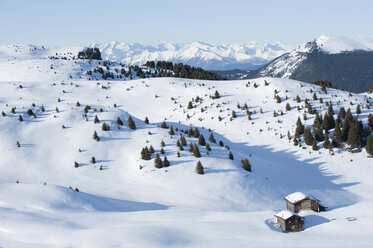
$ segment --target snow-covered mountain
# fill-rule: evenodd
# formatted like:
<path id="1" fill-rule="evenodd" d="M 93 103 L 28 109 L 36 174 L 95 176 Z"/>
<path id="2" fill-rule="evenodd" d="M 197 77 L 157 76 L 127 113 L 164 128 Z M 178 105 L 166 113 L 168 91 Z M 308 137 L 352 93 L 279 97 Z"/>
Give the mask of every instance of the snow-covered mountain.
<path id="1" fill-rule="evenodd" d="M 192 66 L 199 67 L 209 70 L 249 69 L 256 69 L 264 65 L 273 59 L 288 51 L 290 49 L 288 46 L 278 43 L 261 45 L 255 42 L 250 42 L 242 45 L 236 44 L 226 43 L 218 46 L 214 46 L 203 42 L 197 42 L 181 44 L 168 42 L 162 43 L 156 46 L 148 46 L 137 43 L 125 43 L 112 42 L 105 44 L 94 44 L 90 47 L 98 47 L 102 54 L 103 59 L 121 62 L 132 65 L 141 65 L 148 61 L 154 60 L 155 61 L 161 60 L 186 63 Z"/>
<path id="2" fill-rule="evenodd" d="M 340 107 L 351 108 L 352 114 L 362 120 L 364 127 L 368 127 L 368 116 L 372 113 L 372 93 L 356 94 L 329 88 L 326 93 L 318 86 L 288 79 L 267 77 L 249 80 L 223 81 L 207 81 L 176 78 L 151 78 L 130 80 L 130 76 L 118 77 L 122 68 L 128 73 L 129 67 L 110 62 L 104 67 L 102 61 L 72 60 L 72 49 L 53 49 L 26 45 L 0 47 L 0 150 L 0 246 L 5 247 L 246 247 L 345 247 L 369 247 L 373 242 L 370 226 L 373 220 L 373 172 L 372 159 L 364 148 L 351 152 L 344 144 L 332 151 L 323 148 L 323 142 L 316 142 L 317 151 L 305 144 L 302 137 L 298 146 L 293 143 L 296 120 L 300 117 L 306 128 L 312 128 L 316 116 L 307 112 L 306 101 L 323 116 L 329 111 L 329 105 L 333 105 L 336 120 Z M 328 207 L 328 211 L 319 213 L 306 211 L 300 213 L 305 219 L 304 232 L 285 234 L 274 225 L 274 214 L 287 207 L 282 197 L 297 191 L 311 194 Z M 168 159 L 170 167 L 155 168 L 155 152 Z M 152 146 L 155 151 L 150 160 L 141 159 L 141 149 Z M 99 67 L 114 74 L 114 80 L 103 80 L 100 73 L 94 71 Z M 189 151 L 190 144 L 199 146 L 200 158 Z M 195 172 L 198 160 L 204 165 L 204 176 Z M 241 162 L 247 158 L 252 168 L 251 172 L 244 170 Z M 136 125 L 136 129 L 129 128 L 128 122 L 130 115 Z M 180 148 L 181 134 L 188 144 Z M 196 129 L 210 146 L 203 145 Z M 160 128 L 164 120 L 169 128 Z M 361 110 L 360 114 L 355 110 L 359 103 Z M 100 141 L 93 138 L 95 130 Z M 111 128 L 103 130 L 104 123 Z M 332 137 L 334 128 L 327 133 Z M 221 97 L 214 97 L 217 90 Z"/>
<path id="3" fill-rule="evenodd" d="M 373 84 L 373 51 L 373 37 L 356 39 L 341 37 L 323 35 L 318 38 L 304 44 L 295 49 L 280 56 L 267 65 L 250 74 L 247 78 L 261 76 L 271 76 L 276 77 L 289 78 L 308 82 L 321 79 L 329 80 L 337 87 L 360 92 L 367 91 Z"/>

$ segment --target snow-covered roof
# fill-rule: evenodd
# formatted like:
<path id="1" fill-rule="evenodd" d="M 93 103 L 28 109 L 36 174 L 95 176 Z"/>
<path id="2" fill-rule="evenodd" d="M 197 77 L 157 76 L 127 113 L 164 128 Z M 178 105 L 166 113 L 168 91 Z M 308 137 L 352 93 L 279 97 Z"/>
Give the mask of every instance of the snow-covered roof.
<path id="1" fill-rule="evenodd" d="M 293 216 L 294 215 L 296 215 L 290 211 L 286 210 L 282 210 L 284 211 L 280 211 L 279 213 L 275 214 L 275 217 L 278 217 L 283 219 L 286 220 Z"/>
<path id="2" fill-rule="evenodd" d="M 290 194 L 284 198 L 286 200 L 293 204 L 303 200 L 307 198 L 315 200 L 318 200 L 314 198 L 315 197 L 305 195 L 304 193 L 300 192 L 295 192 L 291 194 Z"/>

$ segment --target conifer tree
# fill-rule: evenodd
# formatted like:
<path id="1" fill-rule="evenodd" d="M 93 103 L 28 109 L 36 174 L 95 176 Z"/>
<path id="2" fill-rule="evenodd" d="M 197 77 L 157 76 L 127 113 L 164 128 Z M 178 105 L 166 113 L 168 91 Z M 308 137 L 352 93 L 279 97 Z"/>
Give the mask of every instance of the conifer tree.
<path id="1" fill-rule="evenodd" d="M 214 94 L 214 99 L 216 99 L 220 98 L 220 95 L 218 91 L 216 90 Z"/>
<path id="2" fill-rule="evenodd" d="M 165 147 L 165 143 L 162 139 L 161 143 L 161 147 Z"/>
<path id="3" fill-rule="evenodd" d="M 23 121 L 23 119 L 22 115 L 19 115 L 18 119 L 19 121 Z"/>
<path id="4" fill-rule="evenodd" d="M 329 137 L 325 136 L 325 141 L 324 139 L 323 147 L 326 149 L 330 149 L 331 148 L 331 144 L 329 140 Z"/>
<path id="5" fill-rule="evenodd" d="M 198 138 L 200 136 L 200 132 L 199 132 L 198 128 L 195 128 L 193 132 L 193 137 Z"/>
<path id="6" fill-rule="evenodd" d="M 161 159 L 158 153 L 157 152 L 155 159 L 154 158 L 154 163 L 156 168 L 162 168 L 163 166 L 162 160 Z"/>
<path id="7" fill-rule="evenodd" d="M 127 123 L 128 121 L 128 127 L 131 129 L 135 130 L 136 129 L 136 125 L 131 116 L 129 116 L 128 119 Z"/>
<path id="8" fill-rule="evenodd" d="M 116 125 L 123 126 L 124 125 L 121 119 L 119 118 L 121 117 L 118 117 L 116 123 L 118 124 Z"/>
<path id="9" fill-rule="evenodd" d="M 191 101 L 189 101 L 188 104 L 187 109 L 193 109 L 193 105 Z"/>
<path id="10" fill-rule="evenodd" d="M 183 146 L 187 146 L 187 142 L 185 138 L 185 136 L 181 135 L 180 139 L 182 147 Z"/>
<path id="11" fill-rule="evenodd" d="M 216 143 L 216 141 L 214 137 L 213 133 L 210 133 L 209 140 L 211 143 Z"/>
<path id="12" fill-rule="evenodd" d="M 357 114 L 361 114 L 361 108 L 359 103 L 356 108 L 356 112 Z"/>
<path id="13" fill-rule="evenodd" d="M 359 131 L 358 123 L 356 121 L 352 121 L 351 124 L 348 134 L 347 144 L 351 146 L 353 148 L 361 147 L 362 144 L 361 135 Z"/>
<path id="14" fill-rule="evenodd" d="M 155 151 L 153 146 L 151 144 L 148 150 L 149 150 L 149 153 L 154 153 Z"/>
<path id="15" fill-rule="evenodd" d="M 198 158 L 202 156 L 201 155 L 198 147 L 197 144 L 194 144 L 193 149 L 193 155 Z"/>
<path id="16" fill-rule="evenodd" d="M 193 152 L 193 149 L 194 147 L 192 143 L 190 143 L 189 150 L 189 152 Z"/>
<path id="17" fill-rule="evenodd" d="M 294 146 L 298 146 L 299 143 L 298 142 L 297 138 L 294 138 L 293 141 Z"/>
<path id="18" fill-rule="evenodd" d="M 233 109 L 232 111 L 232 117 L 235 118 L 237 117 L 236 113 Z"/>
<path id="19" fill-rule="evenodd" d="M 160 153 L 163 154 L 165 153 L 164 148 L 163 150 L 163 146 L 160 150 Z"/>
<path id="20" fill-rule="evenodd" d="M 229 159 L 234 160 L 234 158 L 232 152 L 230 151 L 228 155 Z"/>
<path id="21" fill-rule="evenodd" d="M 149 120 L 148 117 L 145 117 L 144 123 L 145 122 L 147 124 L 149 124 Z"/>
<path id="22" fill-rule="evenodd" d="M 170 162 L 168 160 L 166 156 L 165 155 L 163 162 L 163 166 L 165 167 L 169 167 L 170 166 Z"/>
<path id="23" fill-rule="evenodd" d="M 368 139 L 367 137 L 367 141 L 366 150 L 368 154 L 373 155 L 373 141 L 372 134 L 369 134 Z"/>
<path id="24" fill-rule="evenodd" d="M 165 121 L 163 121 L 161 125 L 161 128 L 165 128 L 164 129 L 168 128 L 168 127 Z"/>
<path id="25" fill-rule="evenodd" d="M 246 157 L 244 160 L 241 160 L 242 166 L 244 170 L 245 168 L 245 170 L 250 172 L 252 171 L 251 169 L 251 165 Z"/>
<path id="26" fill-rule="evenodd" d="M 337 123 L 334 130 L 333 137 L 333 139 L 339 146 L 340 142 L 342 142 L 342 134 L 340 128 L 340 124 L 338 121 Z"/>
<path id="27" fill-rule="evenodd" d="M 373 114 L 369 114 L 368 117 L 368 122 L 369 126 L 373 131 Z"/>
<path id="28" fill-rule="evenodd" d="M 219 144 L 222 148 L 224 145 L 223 141 L 219 141 Z"/>
<path id="29" fill-rule="evenodd" d="M 201 162 L 199 161 L 198 161 L 195 169 L 198 175 L 199 174 L 204 174 L 204 167 L 203 167 Z"/>
<path id="30" fill-rule="evenodd" d="M 102 130 L 105 131 L 109 131 L 110 129 L 109 125 L 108 125 L 104 122 L 102 125 Z"/>
<path id="31" fill-rule="evenodd" d="M 96 131 L 94 131 L 93 138 L 95 140 L 98 142 L 100 139 Z"/>
<path id="32" fill-rule="evenodd" d="M 346 114 L 345 108 L 343 107 L 340 108 L 337 118 L 338 116 L 338 119 L 344 119 Z"/>
<path id="33" fill-rule="evenodd" d="M 291 107 L 289 103 L 287 103 L 286 106 L 286 111 L 290 111 L 291 109 Z"/>
<path id="34" fill-rule="evenodd" d="M 313 100 L 317 100 L 318 99 L 316 93 L 314 93 L 313 96 Z"/>
<path id="35" fill-rule="evenodd" d="M 96 160 L 94 156 L 92 156 L 91 161 L 92 164 L 95 164 L 96 162 Z"/>
<path id="36" fill-rule="evenodd" d="M 207 151 L 211 151 L 211 147 L 210 147 L 209 143 L 206 143 L 206 149 Z"/>
<path id="37" fill-rule="evenodd" d="M 298 94 L 296 97 L 296 102 L 299 103 L 301 102 L 301 100 Z"/>
<path id="38" fill-rule="evenodd" d="M 205 146 L 206 144 L 206 142 L 203 135 L 201 134 L 199 137 L 198 144 L 202 146 Z"/>
<path id="39" fill-rule="evenodd" d="M 175 135 L 175 133 L 173 129 L 172 124 L 169 131 L 170 136 L 171 135 Z"/>
<path id="40" fill-rule="evenodd" d="M 312 145 L 312 150 L 317 151 L 318 149 L 317 143 L 315 139 L 314 138 Z"/>
<path id="41" fill-rule="evenodd" d="M 295 137 L 297 138 L 301 137 L 299 136 L 304 133 L 304 126 L 301 121 L 299 116 L 296 123 Z"/>

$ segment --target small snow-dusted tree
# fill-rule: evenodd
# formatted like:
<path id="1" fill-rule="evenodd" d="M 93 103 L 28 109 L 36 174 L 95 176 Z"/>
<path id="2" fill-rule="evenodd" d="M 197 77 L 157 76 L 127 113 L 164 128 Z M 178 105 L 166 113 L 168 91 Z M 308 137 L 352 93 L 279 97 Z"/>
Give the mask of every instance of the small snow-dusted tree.
<path id="1" fill-rule="evenodd" d="M 207 151 L 211 151 L 211 147 L 210 147 L 209 143 L 206 143 L 206 149 Z"/>
<path id="2" fill-rule="evenodd" d="M 199 137 L 198 144 L 202 146 L 205 146 L 206 144 L 206 142 L 204 136 L 201 134 Z"/>
<path id="3" fill-rule="evenodd" d="M 229 159 L 233 160 L 234 158 L 232 152 L 230 151 L 228 155 Z"/>
<path id="4" fill-rule="evenodd" d="M 170 165 L 170 163 L 168 159 L 167 160 L 167 156 L 165 156 L 163 162 L 163 166 L 165 167 L 169 167 Z"/>
<path id="5" fill-rule="evenodd" d="M 246 157 L 244 160 L 241 160 L 242 166 L 244 170 L 245 168 L 245 170 L 250 172 L 252 171 L 251 169 L 251 165 Z"/>
<path id="6" fill-rule="evenodd" d="M 133 120 L 131 116 L 129 116 L 128 119 L 128 127 L 131 129 L 135 130 L 136 128 L 135 122 Z"/>
<path id="7" fill-rule="evenodd" d="M 97 115 L 95 115 L 94 120 L 95 125 L 96 124 L 100 122 L 100 121 Z"/>
<path id="8" fill-rule="evenodd" d="M 156 168 L 162 168 L 163 166 L 162 160 L 161 159 L 158 153 L 157 152 L 155 159 L 154 158 L 154 163 Z"/>
<path id="9" fill-rule="evenodd" d="M 195 170 L 197 174 L 204 174 L 204 167 L 203 167 L 201 162 L 199 161 L 198 160 Z"/>
<path id="10" fill-rule="evenodd" d="M 197 144 L 194 144 L 193 149 L 193 155 L 198 158 L 202 156 L 201 155 L 198 147 Z"/>
<path id="11" fill-rule="evenodd" d="M 216 143 L 216 141 L 214 137 L 213 133 L 210 133 L 209 140 L 211 143 Z"/>
<path id="12" fill-rule="evenodd" d="M 108 125 L 104 122 L 102 125 L 102 130 L 105 131 L 109 131 L 110 129 L 109 125 Z"/>
<path id="13" fill-rule="evenodd" d="M 170 135 L 175 135 L 175 133 L 172 126 L 171 125 L 169 132 Z"/>
<path id="14" fill-rule="evenodd" d="M 93 138 L 94 140 L 99 141 L 100 139 L 96 131 L 94 131 Z"/>
<path id="15" fill-rule="evenodd" d="M 162 125 L 161 123 L 161 128 L 165 128 L 164 129 L 168 128 L 168 127 L 165 121 L 163 121 Z"/>
<path id="16" fill-rule="evenodd" d="M 118 124 L 116 125 L 123 126 L 124 125 L 121 119 L 119 118 L 121 117 L 118 117 L 116 123 Z"/>

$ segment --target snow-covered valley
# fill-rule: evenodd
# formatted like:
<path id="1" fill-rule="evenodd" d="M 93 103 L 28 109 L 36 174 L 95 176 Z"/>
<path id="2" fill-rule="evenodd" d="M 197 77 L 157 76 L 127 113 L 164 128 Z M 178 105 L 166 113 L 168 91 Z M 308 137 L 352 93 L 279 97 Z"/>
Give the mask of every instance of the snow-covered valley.
<path id="1" fill-rule="evenodd" d="M 301 147 L 292 145 L 298 116 L 308 128 L 313 124 L 315 115 L 308 114 L 305 104 L 306 97 L 320 114 L 328 111 L 327 101 L 333 104 L 336 117 L 340 107 L 350 108 L 355 117 L 358 103 L 362 106 L 359 118 L 367 127 L 369 114 L 373 113 L 366 105 L 372 105 L 372 93 L 355 94 L 335 89 L 327 89 L 327 94 L 318 86 L 292 80 L 266 77 L 251 80 L 223 81 L 209 81 L 174 78 L 144 78 L 103 80 L 96 74 L 88 75 L 87 70 L 94 70 L 98 61 L 68 59 L 78 52 L 78 48 L 58 51 L 26 46 L 14 47 L 9 46 L 0 48 L 0 109 L 5 115 L 0 116 L 0 169 L 0 247 L 300 247 L 370 247 L 373 241 L 370 225 L 373 220 L 373 161 L 364 148 L 359 153 L 352 153 L 345 148 L 324 149 L 319 141 L 317 151 L 302 143 Z M 319 213 L 308 211 L 299 213 L 305 218 L 305 230 L 297 233 L 284 233 L 274 225 L 274 213 L 287 208 L 283 197 L 298 190 L 316 197 L 329 209 Z M 154 167 L 154 153 L 151 160 L 142 160 L 140 153 L 143 147 L 152 145 L 158 154 L 162 148 L 171 165 L 158 169 Z M 187 135 L 189 128 L 198 129 L 212 148 L 209 152 L 205 145 L 199 145 L 200 159 L 188 150 L 190 144 L 198 144 L 199 138 Z M 182 134 L 188 143 L 182 151 L 176 144 Z M 252 168 L 251 172 L 244 170 L 240 162 L 248 158 Z M 203 164 L 205 174 L 199 175 L 194 171 L 199 160 Z M 111 72 L 120 71 L 122 65 L 114 64 L 110 66 Z M 130 115 L 136 125 L 136 129 L 127 128 Z M 107 131 L 101 130 L 104 122 L 111 128 Z M 215 137 L 216 144 L 208 139 L 211 134 Z M 164 120 L 169 128 L 160 128 Z M 93 140 L 95 130 L 100 140 Z M 277 102 L 274 95 L 279 95 L 281 102 Z M 124 125 L 117 124 L 118 116 Z M 213 98 L 217 90 L 220 98 Z M 319 100 L 312 100 L 315 92 Z M 170 135 L 171 126 L 176 134 Z M 300 102 L 295 101 L 296 96 L 300 96 Z M 47 57 L 56 56 L 60 59 L 51 59 Z M 291 110 L 285 110 L 288 102 Z M 302 119 L 305 112 L 308 120 Z M 289 131 L 291 139 L 286 138 Z M 233 159 L 228 156 L 231 151 Z"/>

